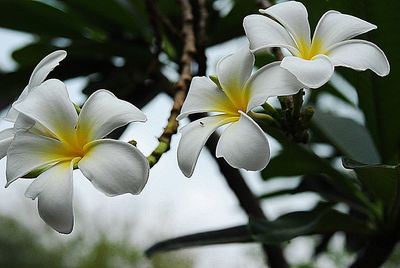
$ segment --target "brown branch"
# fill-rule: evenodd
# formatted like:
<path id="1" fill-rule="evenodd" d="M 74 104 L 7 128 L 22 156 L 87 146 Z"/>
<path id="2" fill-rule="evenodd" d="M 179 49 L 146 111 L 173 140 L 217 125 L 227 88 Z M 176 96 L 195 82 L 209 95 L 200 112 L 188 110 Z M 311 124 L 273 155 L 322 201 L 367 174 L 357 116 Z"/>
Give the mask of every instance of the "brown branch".
<path id="1" fill-rule="evenodd" d="M 198 63 L 198 68 L 197 75 L 202 76 L 206 75 L 207 62 L 207 58 L 205 53 L 207 42 L 207 25 L 208 13 L 206 4 L 206 0 L 195 0 L 196 20 L 196 32 L 195 30 L 196 37 L 196 41 L 197 55 L 196 59 Z"/>
<path id="2" fill-rule="evenodd" d="M 193 18 L 192 7 L 189 0 L 179 0 L 182 11 L 182 34 L 183 48 L 180 62 L 181 64 L 180 78 L 173 88 L 174 96 L 173 106 L 169 117 L 167 125 L 159 138 L 159 144 L 155 149 L 148 157 L 149 162 L 151 167 L 156 164 L 164 153 L 169 150 L 172 136 L 176 133 L 179 125 L 176 118 L 179 114 L 187 93 L 188 87 L 192 77 L 192 69 L 191 67 L 193 58 L 196 52 L 195 43 L 195 39 L 193 27 Z"/>
<path id="3" fill-rule="evenodd" d="M 263 211 L 257 198 L 256 198 L 240 173 L 237 169 L 231 167 L 224 159 L 220 158 L 216 158 L 217 163 L 221 172 L 224 176 L 227 183 L 230 188 L 234 193 L 238 200 L 242 208 L 248 216 L 256 217 L 258 218 L 267 220 L 267 218 Z M 262 245 L 264 253 L 267 258 L 268 265 L 272 268 L 288 268 L 289 266 L 286 261 L 281 248 L 277 245 L 270 245 L 264 244 Z M 219 138 L 219 134 L 213 133 L 207 142 L 206 145 L 213 155 L 215 156 L 215 152 L 216 148 Z"/>

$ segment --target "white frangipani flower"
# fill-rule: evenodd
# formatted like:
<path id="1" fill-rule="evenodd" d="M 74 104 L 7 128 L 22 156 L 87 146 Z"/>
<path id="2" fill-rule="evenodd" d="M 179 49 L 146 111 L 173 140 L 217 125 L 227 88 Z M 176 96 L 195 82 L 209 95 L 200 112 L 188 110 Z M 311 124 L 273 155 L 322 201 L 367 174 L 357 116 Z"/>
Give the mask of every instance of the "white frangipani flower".
<path id="1" fill-rule="evenodd" d="M 28 85 L 24 89 L 17 101 L 20 101 L 26 98 L 31 91 L 38 86 L 45 80 L 48 75 L 67 55 L 66 51 L 59 50 L 54 52 L 53 52 L 41 60 L 32 73 Z M 33 122 L 22 115 L 19 115 L 18 111 L 11 107 L 4 119 L 11 122 L 16 123 L 14 127 L 6 129 L 0 132 L 0 160 L 6 155 L 15 133 L 18 128 L 26 128 L 31 126 L 35 122 Z"/>
<path id="2" fill-rule="evenodd" d="M 7 154 L 7 187 L 11 182 L 41 168 L 45 170 L 31 184 L 26 192 L 26 196 L 33 199 L 38 198 L 38 208 L 41 218 L 54 229 L 62 233 L 70 233 L 73 227 L 72 184 L 72 172 L 74 167 L 78 167 L 84 175 L 100 190 L 106 194 L 112 196 L 126 193 L 139 194 L 147 182 L 149 171 L 149 164 L 144 155 L 134 146 L 125 142 L 103 138 L 115 129 L 133 121 L 145 121 L 146 117 L 140 110 L 133 105 L 117 98 L 111 92 L 104 90 L 98 90 L 89 97 L 78 115 L 73 104 L 70 100 L 64 83 L 54 79 L 49 79 L 30 92 L 28 97 L 13 104 L 13 108 L 20 113 L 41 125 L 42 131 L 38 133 L 35 129 L 17 131 Z"/>
<path id="3" fill-rule="evenodd" d="M 231 166 L 248 170 L 261 170 L 268 164 L 270 156 L 268 140 L 262 130 L 247 113 L 255 107 L 264 104 L 267 98 L 274 96 L 291 95 L 300 90 L 303 86 L 292 74 L 279 66 L 279 62 L 272 63 L 260 69 L 252 75 L 251 74 L 254 64 L 254 57 L 248 48 L 244 48 L 220 60 L 217 66 L 217 74 L 222 90 L 207 77 L 194 77 L 191 83 L 188 95 L 183 105 L 181 113 L 178 117 L 178 120 L 190 114 L 206 112 L 213 112 L 217 113 L 192 122 L 185 126 L 180 131 L 182 135 L 178 147 L 178 164 L 185 176 L 190 177 L 194 170 L 200 152 L 210 135 L 220 126 L 231 123 L 223 132 L 218 142 L 216 152 L 217 157 L 223 157 Z"/>
<path id="4" fill-rule="evenodd" d="M 387 58 L 381 49 L 371 42 L 352 38 L 377 28 L 375 25 L 353 16 L 340 13 L 332 10 L 325 13 L 318 22 L 312 40 L 311 36 L 307 10 L 301 2 L 289 1 L 274 5 L 259 12 L 275 19 L 260 15 L 250 15 L 245 17 L 243 24 L 246 34 L 250 42 L 250 49 L 255 52 L 272 47 L 281 47 L 287 49 L 291 54 L 282 60 L 281 67 L 286 69 L 296 76 L 299 81 L 310 88 L 317 88 L 323 85 L 331 78 L 335 66 L 343 66 L 362 71 L 370 69 L 380 76 L 389 74 L 390 68 Z"/>

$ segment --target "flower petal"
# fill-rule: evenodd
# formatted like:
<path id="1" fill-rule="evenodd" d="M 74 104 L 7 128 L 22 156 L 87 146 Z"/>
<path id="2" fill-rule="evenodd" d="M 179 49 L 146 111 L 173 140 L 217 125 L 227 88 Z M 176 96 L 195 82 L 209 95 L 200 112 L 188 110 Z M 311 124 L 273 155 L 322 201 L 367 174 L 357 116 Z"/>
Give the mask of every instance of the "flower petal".
<path id="1" fill-rule="evenodd" d="M 278 4 L 276 4 L 266 9 L 260 11 L 260 13 L 268 15 L 272 17 L 282 24 L 292 35 L 296 41 L 302 40 L 302 42 L 310 43 L 310 27 L 308 21 L 308 15 L 307 10 L 303 4 L 299 2 L 293 1 L 289 1 Z"/>
<path id="2" fill-rule="evenodd" d="M 318 23 L 314 34 L 313 41 L 321 42 L 322 47 L 329 50 L 329 47 L 337 43 L 356 36 L 367 32 L 377 28 L 376 26 L 368 22 L 353 16 L 345 14 L 335 11 L 327 11 L 321 18 Z"/>
<path id="3" fill-rule="evenodd" d="M 61 161 L 71 159 L 65 152 L 65 149 L 62 143 L 54 139 L 37 135 L 24 131 L 18 131 L 15 135 L 7 154 L 6 174 L 7 180 L 7 186 L 17 179 L 42 166 Z"/>
<path id="4" fill-rule="evenodd" d="M 176 118 L 179 120 L 190 114 L 196 113 L 209 112 L 227 112 L 232 104 L 223 91 L 217 87 L 218 86 L 207 77 L 194 77 L 191 82 L 188 94 L 184 103 L 180 115 Z"/>
<path id="5" fill-rule="evenodd" d="M 73 161 L 64 161 L 55 165 L 38 176 L 29 186 L 25 193 L 26 197 L 34 199 L 38 196 L 38 209 L 40 217 L 50 226 L 57 231 L 61 233 L 67 234 L 72 231 L 74 222 L 73 209 L 73 183 L 72 179 Z"/>
<path id="6" fill-rule="evenodd" d="M 143 122 L 146 121 L 146 117 L 142 111 L 129 102 L 119 99 L 112 93 L 106 90 L 96 90 L 88 99 L 82 108 L 78 119 L 77 128 L 79 140 L 89 142 L 97 139 L 102 138 L 117 128 L 134 121 L 139 121 Z"/>
<path id="7" fill-rule="evenodd" d="M 248 47 L 243 47 L 237 51 L 233 54 L 227 56 L 223 58 L 218 62 L 217 67 L 217 75 L 222 88 L 225 93 L 231 101 L 237 100 L 244 92 L 244 85 L 250 76 L 254 65 L 254 56 L 251 52 Z"/>
<path id="8" fill-rule="evenodd" d="M 312 88 L 317 88 L 321 86 L 327 82 L 331 77 L 334 71 L 334 67 L 332 63 L 328 57 L 324 55 L 317 55 L 311 60 L 307 60 L 300 58 L 292 56 L 286 57 L 282 60 L 281 67 L 287 70 L 293 74 L 297 79 L 307 87 Z"/>
<path id="9" fill-rule="evenodd" d="M 46 78 L 51 71 L 67 56 L 67 52 L 63 50 L 58 50 L 51 53 L 41 60 L 35 68 L 31 75 L 28 86 L 29 89 L 33 89 L 32 88 L 40 85 Z"/>
<path id="10" fill-rule="evenodd" d="M 6 156 L 8 150 L 10 146 L 14 136 L 14 131 L 12 128 L 8 128 L 1 131 L 0 132 L 0 159 L 1 159 Z"/>
<path id="11" fill-rule="evenodd" d="M 364 40 L 353 39 L 341 42 L 334 46 L 330 51 L 328 55 L 331 59 L 335 66 L 343 66 L 362 71 L 368 69 L 370 69 L 380 76 L 384 76 L 390 73 L 390 66 L 388 61 L 383 51 L 379 47 L 372 43 Z"/>
<path id="12" fill-rule="evenodd" d="M 232 124 L 223 132 L 218 142 L 216 150 L 216 157 L 223 157 L 232 167 L 255 171 L 264 169 L 268 163 L 270 158 L 270 153 L 269 144 L 265 134 L 262 130 L 249 116 L 242 112 L 241 111 L 241 116 L 239 121 Z"/>
<path id="13" fill-rule="evenodd" d="M 268 48 L 273 47 L 283 47 L 288 49 L 292 53 L 297 55 L 299 53 L 296 47 L 296 44 L 293 39 L 285 28 L 281 25 L 275 21 L 269 18 L 262 15 L 247 15 L 243 21 L 243 25 L 246 35 L 249 40 L 250 44 L 250 49 L 255 52 Z"/>
<path id="14" fill-rule="evenodd" d="M 35 68 L 31 75 L 28 85 L 24 89 L 17 101 L 23 100 L 29 93 L 31 89 L 41 84 L 45 80 L 48 75 L 55 67 L 59 65 L 59 62 L 63 60 L 67 56 L 67 52 L 62 50 L 58 50 L 51 53 L 41 60 Z M 12 106 L 4 119 L 13 122 L 17 119 L 18 113 Z"/>
<path id="15" fill-rule="evenodd" d="M 298 92 L 304 85 L 298 81 L 296 77 L 288 71 L 280 66 L 280 62 L 273 62 L 261 68 L 251 76 L 246 85 L 247 90 L 249 90 L 250 100 L 247 108 L 247 112 L 257 106 L 264 104 L 269 97 L 276 96 L 292 95 Z"/>
<path id="16" fill-rule="evenodd" d="M 231 117 L 227 115 L 217 115 L 202 118 L 192 122 L 184 127 L 180 129 L 182 135 L 178 145 L 177 158 L 179 167 L 184 175 L 187 177 L 191 177 L 193 173 L 197 160 L 201 151 L 209 137 L 217 128 L 225 124 L 238 120 L 238 118 Z"/>
<path id="17" fill-rule="evenodd" d="M 134 146 L 122 141 L 107 139 L 93 141 L 86 146 L 87 154 L 79 161 L 78 165 L 83 174 L 93 183 L 93 185 L 106 194 L 112 196 L 128 193 L 135 194 L 139 194 L 146 184 L 149 174 L 149 165 L 145 156 Z"/>
<path id="18" fill-rule="evenodd" d="M 35 134 L 40 135 L 46 136 L 48 137 L 57 139 L 57 137 L 46 128 L 39 123 L 21 113 L 19 113 L 14 125 L 14 132 L 16 132 L 21 130 L 28 131 Z"/>
<path id="19" fill-rule="evenodd" d="M 73 104 L 70 100 L 64 83 L 55 79 L 50 79 L 43 83 L 30 93 L 28 98 L 13 104 L 14 108 L 28 117 L 39 123 L 50 131 L 61 140 L 71 141 L 71 137 L 75 135 L 75 127 L 77 122 L 78 116 Z"/>

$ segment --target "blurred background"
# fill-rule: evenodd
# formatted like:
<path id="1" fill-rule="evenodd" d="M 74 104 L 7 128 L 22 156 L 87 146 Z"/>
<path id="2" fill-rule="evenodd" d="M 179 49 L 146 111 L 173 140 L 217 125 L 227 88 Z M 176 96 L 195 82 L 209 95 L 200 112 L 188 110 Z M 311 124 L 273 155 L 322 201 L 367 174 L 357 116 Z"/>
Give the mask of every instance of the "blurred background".
<path id="1" fill-rule="evenodd" d="M 74 193 L 75 227 L 71 235 L 61 235 L 46 226 L 38 215 L 36 201 L 23 197 L 30 180 L 18 180 L 6 189 L 0 187 L 0 267 L 156 267 L 164 268 L 247 267 L 252 268 L 265 267 L 259 244 L 232 244 L 194 248 L 167 253 L 160 253 L 148 260 L 143 254 L 144 250 L 159 241 L 177 236 L 247 223 L 247 216 L 240 208 L 236 198 L 229 189 L 212 155 L 206 149 L 201 153 L 194 175 L 189 180 L 180 173 L 176 158 L 178 134 L 173 137 L 171 148 L 151 170 L 149 181 L 143 192 L 137 196 L 128 195 L 108 197 L 96 190 L 79 171 L 74 171 Z M 98 89 L 105 88 L 140 107 L 149 118 L 146 124 L 132 124 L 122 132 L 121 140 L 138 140 L 138 148 L 147 156 L 158 144 L 157 139 L 166 123 L 172 104 L 170 87 L 178 78 L 180 44 L 174 30 L 181 28 L 179 5 L 174 1 L 158 0 L 159 10 L 173 26 L 161 23 L 162 31 L 158 33 L 154 29 L 144 0 L 103 0 L 94 2 L 89 0 L 0 0 L 0 106 L 2 117 L 25 86 L 34 67 L 46 54 L 61 48 L 68 52 L 67 58 L 49 75 L 66 81 L 71 98 L 75 103 L 83 104 L 88 95 Z M 205 54 L 207 58 L 207 75 L 215 73 L 215 66 L 219 59 L 247 43 L 241 24 L 244 16 L 256 13 L 261 4 L 256 1 L 217 0 L 206 2 L 208 12 L 207 43 Z M 306 101 L 321 111 L 352 120 L 361 126 L 366 124 L 365 113 L 359 106 L 359 95 L 343 74 L 337 74 L 323 90 L 307 94 Z M 313 236 L 295 239 L 286 244 L 285 254 L 293 267 L 346 267 L 355 257 L 344 249 L 345 237 L 339 233 L 330 238 L 326 253 L 311 261 L 318 238 Z M 287 212 L 311 209 L 321 198 L 318 194 L 307 191 L 291 195 L 278 195 L 262 200 L 262 207 L 272 220 Z M 281 175 L 250 172 L 241 172 L 256 196 L 296 187 L 303 181 L 299 174 L 288 171 Z M 336 8 L 342 12 L 362 16 L 357 5 L 343 4 L 347 1 L 316 1 L 308 1 L 312 25 L 328 8 Z M 335 153 L 336 148 L 316 138 L 309 147 L 320 157 L 330 157 L 333 167 L 341 169 L 340 159 Z M 279 141 L 269 137 L 273 157 L 280 154 L 282 147 Z M 400 254 L 395 254 L 386 267 L 395 267 L 400 260 Z M 393 53 L 387 48 L 388 40 L 377 42 L 388 54 L 388 59 Z M 0 163 L 0 174 L 5 185 L 5 158 Z M 265 59 L 273 60 L 271 55 L 264 58 L 257 57 L 257 65 L 265 64 Z M 158 51 L 156 34 L 161 34 L 162 52 Z M 1 121 L 0 130 L 12 126 L 8 122 Z M 290 165 L 287 161 L 280 164 L 280 168 Z M 277 100 L 269 100 L 275 106 L 279 105 Z"/>

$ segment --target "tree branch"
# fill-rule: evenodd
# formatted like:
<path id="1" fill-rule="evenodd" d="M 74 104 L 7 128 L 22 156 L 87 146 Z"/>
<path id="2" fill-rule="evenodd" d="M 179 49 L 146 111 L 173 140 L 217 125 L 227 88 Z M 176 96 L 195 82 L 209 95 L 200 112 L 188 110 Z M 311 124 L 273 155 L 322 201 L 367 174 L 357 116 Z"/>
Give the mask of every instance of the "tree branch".
<path id="1" fill-rule="evenodd" d="M 196 59 L 198 64 L 198 68 L 197 75 L 202 76 L 206 75 L 207 63 L 207 58 L 205 53 L 207 42 L 207 26 L 208 12 L 206 4 L 206 0 L 195 0 L 194 3 L 195 3 L 194 8 L 197 12 L 195 13 L 196 21 L 197 22 L 195 26 L 196 32 L 195 30 L 196 38 L 196 46 L 197 50 Z"/>
<path id="2" fill-rule="evenodd" d="M 249 216 L 267 220 L 267 218 L 260 206 L 259 202 L 253 194 L 251 190 L 246 183 L 244 179 L 238 170 L 231 167 L 224 159 L 220 158 L 216 158 L 219 167 L 221 172 L 224 176 L 229 187 L 233 191 L 239 202 L 241 207 L 246 213 Z M 262 246 L 265 254 L 267 258 L 267 262 L 271 268 L 288 268 L 289 266 L 286 261 L 281 248 L 277 245 L 271 245 L 263 244 Z M 213 155 L 215 156 L 215 152 L 218 140 L 219 140 L 219 134 L 213 133 L 207 142 L 206 145 Z"/>
<path id="3" fill-rule="evenodd" d="M 192 7 L 189 0 L 179 0 L 182 11 L 182 35 L 183 47 L 181 59 L 181 65 L 180 78 L 173 88 L 174 96 L 174 101 L 168 121 L 167 125 L 159 138 L 159 144 L 152 153 L 148 156 L 148 160 L 151 167 L 155 165 L 158 162 L 162 155 L 170 149 L 170 144 L 172 136 L 176 133 L 179 125 L 176 118 L 179 114 L 187 93 L 188 87 L 192 77 L 192 61 L 196 52 L 194 31 L 193 28 L 193 18 Z"/>

